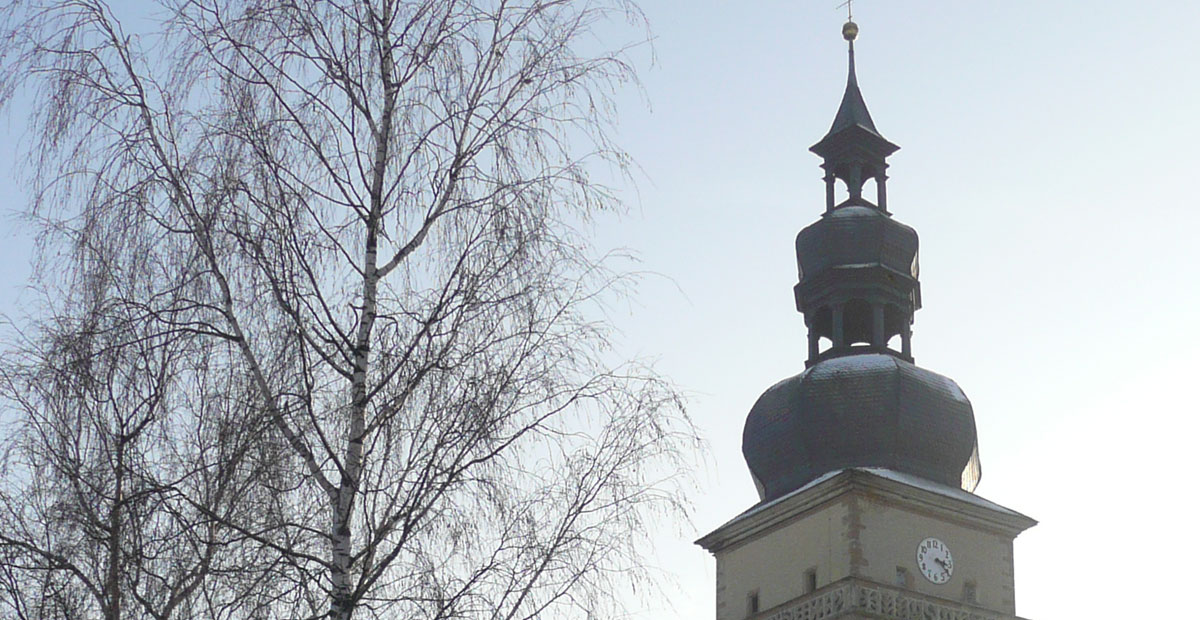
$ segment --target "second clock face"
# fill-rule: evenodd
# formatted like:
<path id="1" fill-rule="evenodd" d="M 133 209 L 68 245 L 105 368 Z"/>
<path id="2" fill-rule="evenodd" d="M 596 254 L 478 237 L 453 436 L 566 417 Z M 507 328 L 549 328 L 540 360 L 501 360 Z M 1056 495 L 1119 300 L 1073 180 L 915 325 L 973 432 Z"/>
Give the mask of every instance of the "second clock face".
<path id="1" fill-rule="evenodd" d="M 953 570 L 953 559 L 949 549 L 943 542 L 935 538 L 926 538 L 918 545 L 916 557 L 917 564 L 923 575 L 930 581 L 936 584 L 945 584 L 950 580 Z"/>

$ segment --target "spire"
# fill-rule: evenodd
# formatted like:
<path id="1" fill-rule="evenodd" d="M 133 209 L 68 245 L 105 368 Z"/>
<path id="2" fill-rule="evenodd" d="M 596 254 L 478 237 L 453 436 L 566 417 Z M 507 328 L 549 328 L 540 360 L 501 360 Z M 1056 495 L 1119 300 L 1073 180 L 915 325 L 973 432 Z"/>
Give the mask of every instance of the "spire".
<path id="1" fill-rule="evenodd" d="M 846 90 L 832 126 L 827 135 L 809 149 L 825 160 L 822 166 L 826 171 L 827 198 L 826 213 L 840 206 L 867 206 L 887 214 L 885 179 L 887 166 L 886 158 L 900 148 L 882 137 L 873 123 L 859 87 L 856 74 L 854 42 L 859 32 L 858 25 L 849 20 L 843 27 L 842 33 L 849 46 L 849 64 Z M 876 180 L 878 190 L 877 203 L 870 202 L 862 196 L 863 184 L 870 179 Z M 837 179 L 845 183 L 850 198 L 839 206 L 834 204 L 834 189 Z"/>
<path id="2" fill-rule="evenodd" d="M 826 215 L 800 232 L 796 242 L 799 279 L 794 291 L 797 309 L 804 314 L 809 331 L 809 354 L 807 362 L 810 366 L 831 358 L 866 353 L 887 354 L 912 363 L 911 326 L 915 311 L 921 306 L 917 267 L 918 238 L 915 230 L 896 221 L 887 210 L 887 158 L 899 148 L 877 133 L 859 89 L 855 72 L 854 44 L 859 27 L 851 20 L 843 28 L 843 36 L 849 44 L 849 72 L 846 91 L 832 129 L 811 151 L 822 157 L 826 190 Z M 836 183 L 843 182 L 849 197 L 835 205 Z M 870 182 L 874 183 L 875 203 L 868 199 L 863 189 Z M 892 347 L 896 338 L 900 347 Z"/>
<path id="3" fill-rule="evenodd" d="M 858 32 L 858 26 L 851 20 L 843 28 L 843 35 L 849 43 L 849 64 L 847 84 L 843 98 L 833 124 L 827 135 L 832 135 L 851 127 L 857 125 L 877 136 L 881 137 L 874 125 L 858 85 L 856 74 L 855 61 L 854 41 Z"/>
<path id="4" fill-rule="evenodd" d="M 828 472 L 855 467 L 880 467 L 943 485 L 973 490 L 979 474 L 974 417 L 970 402 L 952 380 L 915 366 L 912 350 L 912 324 L 921 302 L 918 262 L 919 239 L 916 231 L 893 218 L 886 208 L 887 157 L 899 148 L 879 135 L 866 109 L 855 74 L 854 42 L 859 29 L 851 19 L 842 29 L 850 51 L 846 91 L 832 129 L 812 150 L 823 159 L 827 212 L 797 234 L 795 244 L 798 278 L 793 290 L 797 310 L 803 314 L 808 333 L 806 371 L 769 388 L 747 416 L 742 449 L 763 501 L 772 501 L 802 488 Z M 849 197 L 835 205 L 835 186 L 844 182 Z M 875 203 L 863 194 L 874 184 Z"/>

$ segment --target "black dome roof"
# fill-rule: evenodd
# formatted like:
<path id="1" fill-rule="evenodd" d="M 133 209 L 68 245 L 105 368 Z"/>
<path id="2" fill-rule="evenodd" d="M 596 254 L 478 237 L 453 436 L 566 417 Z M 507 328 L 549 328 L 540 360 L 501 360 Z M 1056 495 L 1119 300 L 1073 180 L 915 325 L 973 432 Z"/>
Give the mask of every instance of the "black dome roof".
<path id="1" fill-rule="evenodd" d="M 880 467 L 911 474 L 936 482 L 972 490 L 979 477 L 973 408 L 962 390 L 950 379 L 887 354 L 862 354 L 823 360 L 801 374 L 782 381 L 767 390 L 754 405 L 746 421 L 743 438 L 743 453 L 764 502 L 783 496 L 827 472 L 850 467 Z"/>

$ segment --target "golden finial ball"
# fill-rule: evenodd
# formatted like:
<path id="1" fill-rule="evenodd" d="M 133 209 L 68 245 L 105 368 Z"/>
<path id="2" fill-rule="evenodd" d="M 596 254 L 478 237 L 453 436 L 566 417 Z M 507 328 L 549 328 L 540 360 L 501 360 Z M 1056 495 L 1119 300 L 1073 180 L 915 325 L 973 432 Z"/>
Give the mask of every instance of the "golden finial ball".
<path id="1" fill-rule="evenodd" d="M 851 42 L 855 40 L 859 31 L 857 24 L 852 21 L 847 21 L 843 27 L 842 32 L 844 39 Z"/>

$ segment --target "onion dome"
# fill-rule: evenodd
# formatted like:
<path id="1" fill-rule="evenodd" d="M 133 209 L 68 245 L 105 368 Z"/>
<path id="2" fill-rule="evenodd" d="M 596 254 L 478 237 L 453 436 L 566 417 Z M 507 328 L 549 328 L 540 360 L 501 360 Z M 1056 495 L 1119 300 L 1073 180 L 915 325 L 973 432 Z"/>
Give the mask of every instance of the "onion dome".
<path id="1" fill-rule="evenodd" d="M 743 452 L 763 501 L 778 498 L 833 470 L 857 467 L 885 468 L 972 491 L 980 476 L 974 417 L 970 401 L 951 379 L 913 365 L 910 327 L 921 304 L 918 262 L 918 236 L 915 230 L 895 220 L 886 207 L 886 158 L 900 148 L 882 137 L 870 116 L 855 77 L 854 42 L 859 30 L 851 21 L 842 32 L 849 43 L 849 74 L 846 90 L 831 129 L 811 150 L 824 160 L 827 208 L 819 220 L 802 230 L 796 238 L 798 281 L 794 288 L 796 306 L 808 328 L 807 370 L 768 389 L 750 410 L 743 436 Z M 862 195 L 865 183 L 874 180 L 877 199 L 873 202 Z M 835 205 L 835 189 L 840 180 L 849 197 Z"/>
<path id="2" fill-rule="evenodd" d="M 887 354 L 861 354 L 822 361 L 796 376 L 784 380 L 765 391 L 749 412 L 743 436 L 743 452 L 761 498 L 770 502 L 828 472 L 853 467 L 878 467 L 915 475 L 941 484 L 973 490 L 977 475 L 976 430 L 971 403 L 954 381 Z"/>

